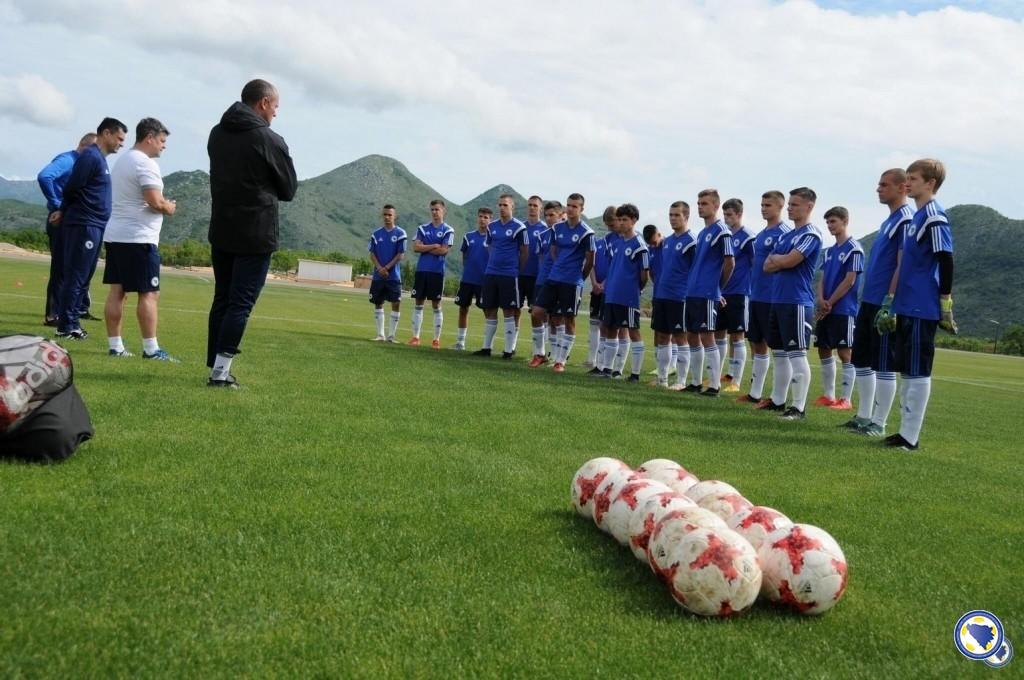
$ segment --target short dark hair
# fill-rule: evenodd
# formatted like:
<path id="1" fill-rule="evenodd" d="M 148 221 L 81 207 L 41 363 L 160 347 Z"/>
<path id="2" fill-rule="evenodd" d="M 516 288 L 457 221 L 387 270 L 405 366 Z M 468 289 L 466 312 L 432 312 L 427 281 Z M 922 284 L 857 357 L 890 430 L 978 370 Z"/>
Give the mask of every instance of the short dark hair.
<path id="1" fill-rule="evenodd" d="M 79 145 L 90 145 L 96 142 L 97 134 L 92 132 L 87 132 L 89 133 L 84 134 L 80 140 Z"/>
<path id="2" fill-rule="evenodd" d="M 644 226 L 642 233 L 643 238 L 646 243 L 650 243 L 655 235 L 658 231 L 657 225 L 649 224 Z"/>
<path id="3" fill-rule="evenodd" d="M 739 214 L 743 214 L 743 203 L 741 199 L 735 198 L 730 198 L 723 203 L 722 207 L 723 211 L 730 210 Z"/>
<path id="4" fill-rule="evenodd" d="M 567 201 L 572 200 L 578 201 L 582 204 L 585 204 L 585 200 L 583 196 L 579 193 L 574 192 L 568 196 Z"/>
<path id="5" fill-rule="evenodd" d="M 630 203 L 625 203 L 616 208 L 616 217 L 627 217 L 633 219 L 634 221 L 639 219 L 639 211 L 637 207 Z"/>
<path id="6" fill-rule="evenodd" d="M 537 195 L 533 195 L 528 198 L 528 201 L 532 200 L 536 200 L 543 203 L 543 198 Z"/>
<path id="7" fill-rule="evenodd" d="M 549 201 L 544 204 L 543 209 L 545 212 L 549 210 L 553 210 L 560 211 L 562 207 L 561 203 L 557 201 Z"/>
<path id="8" fill-rule="evenodd" d="M 779 201 L 781 203 L 785 203 L 785 198 L 784 194 L 780 191 L 776 190 L 770 190 L 762 194 L 762 199 L 771 199 Z"/>
<path id="9" fill-rule="evenodd" d="M 881 176 L 888 176 L 893 177 L 897 184 L 901 184 L 905 183 L 907 178 L 907 174 L 905 170 L 901 168 L 892 168 L 883 172 Z"/>
<path id="10" fill-rule="evenodd" d="M 816 201 L 816 193 L 811 189 L 807 187 L 799 187 L 790 191 L 790 196 L 797 196 L 812 203 Z"/>
<path id="11" fill-rule="evenodd" d="M 515 198 L 512 194 L 508 193 L 502 193 L 498 198 L 499 201 L 506 198 L 510 200 L 513 204 L 514 206 L 515 202 Z"/>
<path id="12" fill-rule="evenodd" d="M 141 119 L 136 127 L 136 143 L 143 141 L 151 135 L 157 136 L 161 134 L 170 135 L 169 130 L 157 119 L 149 117 Z"/>
<path id="13" fill-rule="evenodd" d="M 848 223 L 849 219 L 849 212 L 844 206 L 834 206 L 824 213 L 824 217 L 826 220 L 831 217 L 836 217 L 843 221 Z"/>
<path id="14" fill-rule="evenodd" d="M 391 204 L 384 204 L 382 207 L 381 211 L 389 210 L 396 210 L 395 207 Z"/>
<path id="15" fill-rule="evenodd" d="M 491 208 L 487 207 L 481 207 L 477 210 L 478 215 L 493 215 L 493 211 Z"/>
<path id="16" fill-rule="evenodd" d="M 429 205 L 432 206 L 438 205 L 442 207 L 446 207 L 446 206 L 445 202 L 441 199 L 435 199 L 431 200 Z"/>
<path id="17" fill-rule="evenodd" d="M 254 79 L 245 84 L 241 93 L 241 102 L 249 106 L 253 106 L 259 103 L 263 98 L 272 97 L 277 93 L 276 87 L 268 81 L 261 79 Z"/>
<path id="18" fill-rule="evenodd" d="M 605 222 L 610 218 L 615 217 L 616 213 L 616 206 L 607 206 L 603 212 L 602 218 Z"/>
<path id="19" fill-rule="evenodd" d="M 105 117 L 100 123 L 97 128 L 97 135 L 101 135 L 103 132 L 108 131 L 115 132 L 119 131 L 127 133 L 128 129 L 126 125 L 117 119 L 109 117 Z"/>
<path id="20" fill-rule="evenodd" d="M 670 204 L 670 209 L 675 208 L 682 208 L 684 215 L 689 216 L 690 214 L 690 207 L 688 203 L 682 200 L 678 200 Z"/>

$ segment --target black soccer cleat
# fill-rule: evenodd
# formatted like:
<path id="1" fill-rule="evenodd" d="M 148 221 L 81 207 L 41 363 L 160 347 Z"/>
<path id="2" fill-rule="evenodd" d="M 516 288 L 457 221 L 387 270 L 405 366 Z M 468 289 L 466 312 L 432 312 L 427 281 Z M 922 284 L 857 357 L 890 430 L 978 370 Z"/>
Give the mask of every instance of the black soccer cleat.
<path id="1" fill-rule="evenodd" d="M 84 329 L 79 328 L 67 332 L 57 331 L 55 334 L 55 338 L 78 341 L 88 339 L 88 334 Z"/>
<path id="2" fill-rule="evenodd" d="M 507 352 L 503 351 L 501 357 L 503 359 L 507 360 L 512 358 L 515 354 L 515 352 Z"/>
<path id="3" fill-rule="evenodd" d="M 615 379 L 621 379 L 623 374 L 619 371 L 614 371 L 610 374 L 610 378 Z"/>
<path id="4" fill-rule="evenodd" d="M 640 381 L 640 375 L 638 374 L 633 373 L 628 377 L 626 381 L 628 382 L 635 383 L 639 383 Z"/>
<path id="5" fill-rule="evenodd" d="M 240 385 L 233 375 L 229 374 L 227 378 L 216 380 L 212 378 L 208 379 L 207 384 L 208 387 L 231 389 L 239 389 Z"/>
<path id="6" fill-rule="evenodd" d="M 596 376 L 600 375 L 603 371 L 595 366 L 590 370 L 585 375 Z"/>
<path id="7" fill-rule="evenodd" d="M 702 388 L 701 385 L 695 384 L 688 384 L 683 390 L 683 392 L 696 393 L 700 393 Z"/>
<path id="8" fill-rule="evenodd" d="M 794 421 L 807 419 L 805 412 L 800 410 L 794 406 L 789 406 L 779 417 L 784 420 Z"/>
<path id="9" fill-rule="evenodd" d="M 473 352 L 473 356 L 482 356 L 487 357 L 491 356 L 492 352 L 491 348 L 483 348 Z"/>
<path id="10" fill-rule="evenodd" d="M 920 447 L 918 443 L 910 444 L 901 434 L 897 433 L 888 437 L 883 441 L 883 445 L 888 448 L 893 448 L 906 451 L 916 451 Z"/>
<path id="11" fill-rule="evenodd" d="M 700 392 L 699 391 L 700 396 L 712 398 L 717 398 L 719 395 L 719 389 L 709 387 Z"/>

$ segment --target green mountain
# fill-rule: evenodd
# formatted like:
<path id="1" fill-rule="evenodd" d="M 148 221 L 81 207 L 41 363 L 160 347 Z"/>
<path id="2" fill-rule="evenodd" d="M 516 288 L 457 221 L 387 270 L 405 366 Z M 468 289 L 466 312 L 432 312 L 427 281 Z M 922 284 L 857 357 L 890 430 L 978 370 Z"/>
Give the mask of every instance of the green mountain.
<path id="1" fill-rule="evenodd" d="M 9 180 L 0 176 L 0 200 L 5 199 L 11 199 L 21 201 L 26 203 L 45 206 L 46 202 L 40 190 L 38 183 L 33 180 Z"/>
<path id="2" fill-rule="evenodd" d="M 47 218 L 48 212 L 44 204 L 40 205 L 28 203 L 20 200 L 8 199 L 0 199 L 0 230 L 43 229 Z"/>

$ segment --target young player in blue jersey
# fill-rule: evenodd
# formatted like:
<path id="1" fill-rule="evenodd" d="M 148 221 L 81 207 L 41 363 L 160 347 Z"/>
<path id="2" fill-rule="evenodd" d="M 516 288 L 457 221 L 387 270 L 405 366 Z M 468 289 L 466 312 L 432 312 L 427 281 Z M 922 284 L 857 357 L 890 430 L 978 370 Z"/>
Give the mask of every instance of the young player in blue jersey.
<path id="1" fill-rule="evenodd" d="M 856 370 L 851 362 L 854 343 L 855 320 L 858 308 L 857 297 L 857 281 L 863 269 L 863 250 L 859 243 L 847 234 L 849 218 L 848 210 L 840 205 L 828 210 L 824 215 L 829 233 L 836 239 L 835 245 L 823 250 L 822 275 L 819 284 L 816 317 L 816 344 L 822 369 L 823 394 L 814 404 L 838 410 L 850 410 Z M 833 349 L 842 363 L 841 398 L 836 399 L 836 366 Z"/>
<path id="2" fill-rule="evenodd" d="M 810 338 L 814 303 L 813 280 L 821 248 L 821 235 L 818 228 L 809 221 L 817 198 L 815 192 L 805 186 L 791 190 L 788 205 L 788 216 L 794 223 L 794 229 L 782 235 L 777 242 L 772 254 L 765 260 L 763 271 L 776 274 L 773 280 L 773 302 L 770 314 L 770 345 L 784 349 L 788 355 L 793 391 L 793 403 L 780 414 L 784 420 L 804 420 L 811 373 L 807 353 Z M 790 380 L 783 386 L 776 381 L 777 393 L 772 393 L 773 410 L 785 405 Z M 776 372 L 785 367 L 781 362 L 776 362 Z"/>
<path id="3" fill-rule="evenodd" d="M 640 294 L 649 279 L 649 255 L 647 247 L 642 238 L 634 230 L 639 217 L 637 206 L 626 203 L 616 209 L 618 238 L 609 241 L 608 247 L 611 257 L 605 288 L 603 319 L 606 332 L 606 364 L 612 364 L 612 369 L 605 369 L 602 376 L 614 378 L 621 377 L 621 371 L 615 370 L 611 357 L 619 350 L 619 329 L 626 329 L 631 344 L 632 360 L 630 382 L 639 382 L 644 356 L 644 346 L 639 330 L 639 310 Z"/>
<path id="4" fill-rule="evenodd" d="M 901 374 L 901 422 L 899 432 L 883 440 L 886 446 L 910 451 L 917 450 L 931 388 L 931 373 L 935 350 L 934 338 L 937 327 L 955 335 L 958 329 L 952 315 L 953 243 L 949 220 L 943 208 L 934 198 L 945 179 L 945 166 L 936 159 L 921 159 L 907 167 L 907 187 L 909 197 L 914 200 L 917 210 L 905 231 L 895 295 L 891 302 L 884 299 L 877 324 L 881 330 L 889 330 L 895 325 L 895 363 Z"/>
<path id="5" fill-rule="evenodd" d="M 894 295 L 898 277 L 899 260 L 904 230 L 912 221 L 913 211 L 907 203 L 906 173 L 901 167 L 885 171 L 881 176 L 876 189 L 879 202 L 888 206 L 890 213 L 880 226 L 867 262 L 859 309 L 855 325 L 852 359 L 856 372 L 856 386 L 859 397 L 857 413 L 845 426 L 859 433 L 877 437 L 884 436 L 888 417 L 897 392 L 897 376 L 894 364 L 894 346 L 891 335 L 878 333 L 873 322 L 887 295 Z"/>
<path id="6" fill-rule="evenodd" d="M 781 191 L 772 190 L 763 193 L 760 205 L 761 215 L 765 222 L 765 228 L 758 233 L 753 242 L 754 252 L 751 267 L 751 289 L 747 335 L 753 352 L 750 392 L 738 398 L 738 402 L 755 404 L 757 408 L 771 408 L 772 400 L 763 398 L 764 385 L 770 365 L 769 344 L 768 346 L 770 311 L 772 302 L 774 274 L 765 273 L 764 263 L 775 247 L 777 240 L 792 228 L 781 220 L 781 213 L 786 200 Z M 776 385 L 784 372 L 788 382 L 788 358 L 783 348 L 773 348 L 776 361 Z M 779 369 L 780 364 L 784 364 L 785 368 Z"/>
<path id="7" fill-rule="evenodd" d="M 652 282 L 656 284 L 661 268 L 661 263 L 663 255 L 663 238 L 657 226 L 652 224 L 648 224 L 643 227 L 642 234 L 644 241 L 648 248 L 650 255 L 650 274 Z"/>
<path id="8" fill-rule="evenodd" d="M 564 372 L 566 360 L 575 341 L 575 321 L 582 295 L 583 283 L 593 267 L 594 249 L 594 232 L 581 218 L 585 200 L 580 193 L 572 193 L 566 201 L 566 220 L 556 224 L 551 235 L 550 257 L 551 263 L 539 303 L 551 315 L 560 318 L 559 333 L 553 343 L 553 370 L 559 373 Z"/>
<path id="9" fill-rule="evenodd" d="M 487 226 L 492 221 L 493 211 L 487 207 L 480 207 L 477 212 L 477 227 L 475 231 L 467 233 L 464 237 L 460 249 L 462 255 L 463 271 L 459 288 L 454 301 L 459 308 L 459 317 L 457 339 L 454 350 L 466 350 L 466 337 L 468 330 L 468 312 L 475 299 L 477 307 L 483 310 L 482 293 L 482 283 L 488 259 L 488 251 L 486 246 Z"/>
<path id="10" fill-rule="evenodd" d="M 413 247 L 414 251 L 419 254 L 412 296 L 415 300 L 415 305 L 412 324 L 412 336 L 408 344 L 415 346 L 420 345 L 420 334 L 423 317 L 423 302 L 428 299 L 432 302 L 434 335 L 433 333 L 432 347 L 439 350 L 443 321 L 443 312 L 440 305 L 443 292 L 446 267 L 446 258 L 454 242 L 454 231 L 445 221 L 446 206 L 443 200 L 435 199 L 430 202 L 431 221 L 418 227 Z"/>
<path id="11" fill-rule="evenodd" d="M 722 300 L 722 289 L 730 279 L 735 264 L 729 228 L 717 218 L 720 201 L 719 192 L 714 189 L 706 189 L 698 193 L 697 207 L 699 216 L 706 226 L 697 234 L 697 244 L 693 263 L 688 276 L 686 295 L 686 327 L 690 349 L 691 363 L 690 367 L 691 381 L 684 391 L 696 392 L 709 397 L 717 397 L 720 389 L 720 364 L 715 336 L 718 323 L 717 310 Z M 710 368 L 708 388 L 701 392 L 701 378 L 705 361 Z"/>
<path id="12" fill-rule="evenodd" d="M 662 241 L 662 270 L 654 285 L 651 326 L 655 333 L 655 352 L 657 368 L 657 387 L 669 388 L 668 379 L 678 351 L 686 351 L 688 365 L 689 351 L 686 338 L 685 319 L 685 300 L 687 296 L 687 284 L 696 249 L 696 240 L 688 228 L 684 210 L 685 202 L 677 201 L 670 206 L 669 217 L 672 233 Z M 681 368 L 677 390 L 683 390 L 686 370 Z"/>
<path id="13" fill-rule="evenodd" d="M 528 365 L 533 369 L 548 362 L 546 348 L 548 336 L 549 322 L 553 325 L 560 323 L 559 319 L 549 315 L 546 309 L 538 303 L 543 297 L 549 271 L 552 263 L 550 253 L 554 226 L 561 221 L 562 209 L 561 203 L 557 201 L 550 201 L 544 204 L 544 229 L 531 234 L 531 249 L 538 261 L 537 277 L 535 283 L 535 300 L 531 312 L 533 355 Z"/>
<path id="14" fill-rule="evenodd" d="M 371 234 L 368 246 L 369 257 L 374 268 L 369 294 L 369 301 L 375 306 L 376 341 L 396 342 L 395 337 L 400 316 L 401 284 L 400 264 L 405 254 L 407 236 L 404 230 L 396 224 L 396 211 L 393 205 L 385 204 L 382 209 L 381 216 L 383 225 Z M 385 337 L 383 305 L 385 301 L 391 303 L 391 311 L 389 331 Z"/>
<path id="15" fill-rule="evenodd" d="M 502 309 L 504 320 L 504 344 L 503 359 L 510 359 L 514 354 L 517 333 L 516 314 L 520 304 L 518 285 L 519 273 L 528 256 L 529 238 L 525 224 L 514 217 L 514 198 L 509 194 L 502 194 L 498 201 L 499 217 L 488 225 L 487 245 L 489 254 L 488 263 L 484 273 L 483 298 L 485 318 L 484 346 L 473 354 L 480 356 L 490 356 L 494 337 L 497 331 L 497 310 Z"/>
<path id="16" fill-rule="evenodd" d="M 723 221 L 730 230 L 734 257 L 734 269 L 722 292 L 725 304 L 720 313 L 719 326 L 715 333 L 720 363 L 724 363 L 727 351 L 731 347 L 728 369 L 722 377 L 722 392 L 740 392 L 739 386 L 746 363 L 746 351 L 745 334 L 749 325 L 749 298 L 751 290 L 751 270 L 754 253 L 754 234 L 742 224 L 743 204 L 739 198 L 730 198 L 723 205 Z"/>
<path id="17" fill-rule="evenodd" d="M 538 297 L 536 289 L 536 281 L 539 269 L 539 259 L 532 244 L 536 237 L 541 233 L 548 230 L 542 215 L 544 202 L 541 197 L 534 195 L 527 200 L 527 215 L 525 223 L 531 244 L 527 258 L 519 275 L 520 309 L 530 310 L 537 303 Z"/>
<path id="18" fill-rule="evenodd" d="M 592 357 L 593 366 L 587 375 L 602 377 L 612 364 L 615 352 L 606 352 L 608 345 L 603 318 L 604 294 L 607 275 L 611 260 L 611 251 L 608 246 L 618 239 L 618 223 L 615 214 L 616 206 L 607 206 L 603 213 L 602 220 L 607 230 L 606 234 L 597 240 L 595 247 L 595 262 L 591 274 L 590 321 L 590 340 L 588 360 Z M 595 320 L 597 328 L 596 351 L 594 334 Z"/>

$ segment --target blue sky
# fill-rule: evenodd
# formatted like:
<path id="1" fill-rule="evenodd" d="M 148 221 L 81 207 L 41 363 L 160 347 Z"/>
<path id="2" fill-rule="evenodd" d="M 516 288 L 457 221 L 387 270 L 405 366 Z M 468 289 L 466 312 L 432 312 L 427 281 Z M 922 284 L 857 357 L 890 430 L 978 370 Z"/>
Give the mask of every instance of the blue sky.
<path id="1" fill-rule="evenodd" d="M 1024 3 L 1019 0 L 961 0 L 957 2 L 934 0 L 820 0 L 816 4 L 823 8 L 843 10 L 852 14 L 867 15 L 893 14 L 901 11 L 912 15 L 941 9 L 950 6 L 973 12 L 985 13 L 995 16 L 1019 20 L 1024 18 Z"/>
<path id="2" fill-rule="evenodd" d="M 276 82 L 283 98 L 274 127 L 287 139 L 301 177 L 312 177 L 373 152 L 398 158 L 447 199 L 462 203 L 499 182 L 525 193 L 563 199 L 574 190 L 586 195 L 588 213 L 629 200 L 640 207 L 643 220 L 667 228 L 667 206 L 679 198 L 694 203 L 697 191 L 709 186 L 746 201 L 750 226 L 761 227 L 755 207 L 763 190 L 812 186 L 819 194 L 819 215 L 835 204 L 850 208 L 854 233 L 872 232 L 886 215 L 873 193 L 880 172 L 928 156 L 945 160 L 950 174 L 939 198 L 946 204 L 985 203 L 1011 217 L 1024 218 L 1019 162 L 1024 150 L 1019 111 L 1024 110 L 1024 1 L 959 4 L 772 0 L 595 2 L 522 0 L 513 4 L 456 0 L 430 5 L 402 0 L 296 0 L 287 4 L 266 0 L 178 0 L 174 3 L 0 0 L 0 41 L 5 47 L 0 73 L 0 124 L 9 143 L 0 147 L 0 175 L 30 177 L 107 114 L 132 124 L 145 115 L 161 118 L 173 132 L 160 166 L 166 172 L 206 168 L 205 136 L 251 76 Z"/>

